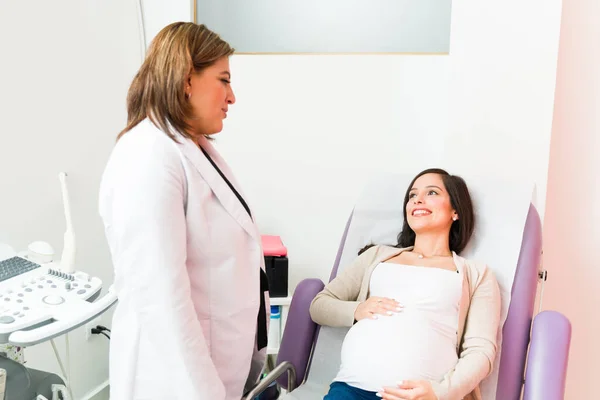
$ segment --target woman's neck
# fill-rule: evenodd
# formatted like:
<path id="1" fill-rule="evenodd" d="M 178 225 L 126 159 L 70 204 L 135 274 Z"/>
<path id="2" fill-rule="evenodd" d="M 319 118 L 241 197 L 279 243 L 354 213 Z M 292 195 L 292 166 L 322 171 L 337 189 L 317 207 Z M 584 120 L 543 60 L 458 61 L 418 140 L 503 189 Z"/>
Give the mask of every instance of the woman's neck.
<path id="1" fill-rule="evenodd" d="M 425 257 L 444 256 L 451 256 L 452 253 L 449 247 L 449 235 L 431 234 L 419 234 L 416 235 L 413 252 L 417 253 Z"/>

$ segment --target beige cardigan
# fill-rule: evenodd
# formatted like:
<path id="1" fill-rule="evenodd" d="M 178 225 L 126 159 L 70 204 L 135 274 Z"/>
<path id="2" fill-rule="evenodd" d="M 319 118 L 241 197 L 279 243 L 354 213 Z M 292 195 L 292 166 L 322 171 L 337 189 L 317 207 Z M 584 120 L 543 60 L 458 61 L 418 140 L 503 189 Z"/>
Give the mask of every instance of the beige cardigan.
<path id="1" fill-rule="evenodd" d="M 460 356 L 454 368 L 447 373 L 441 381 L 431 383 L 439 400 L 457 400 L 461 399 L 482 400 L 478 384 L 491 373 L 497 349 L 497 333 L 499 325 L 501 309 L 500 291 L 493 272 L 485 266 L 453 254 L 454 261 L 459 271 L 463 271 L 463 287 L 459 313 L 459 325 L 457 354 Z M 354 322 L 354 314 L 358 305 L 367 299 L 371 274 L 377 265 L 396 256 L 404 251 L 411 251 L 412 247 L 402 249 L 386 246 L 374 246 L 358 256 L 352 264 L 348 266 L 319 293 L 311 303 L 310 312 L 312 318 L 317 324 L 336 327 L 351 327 Z"/>

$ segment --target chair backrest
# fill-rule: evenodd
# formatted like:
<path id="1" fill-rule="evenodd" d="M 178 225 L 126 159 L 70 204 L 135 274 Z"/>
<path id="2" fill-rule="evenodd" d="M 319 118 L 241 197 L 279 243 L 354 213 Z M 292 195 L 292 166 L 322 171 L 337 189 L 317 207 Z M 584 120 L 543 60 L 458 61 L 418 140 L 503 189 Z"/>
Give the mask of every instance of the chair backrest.
<path id="1" fill-rule="evenodd" d="M 481 384 L 484 400 L 518 398 L 521 390 L 530 328 L 534 305 L 541 250 L 541 225 L 538 213 L 531 204 L 534 186 L 530 184 L 494 180 L 466 179 L 475 206 L 476 228 L 469 246 L 461 255 L 465 257 L 485 262 L 492 268 L 499 282 L 503 301 L 501 326 L 498 333 L 498 339 L 501 344 L 492 374 Z M 368 182 L 359 198 L 346 227 L 331 276 L 332 279 L 356 257 L 359 249 L 370 243 L 395 245 L 403 220 L 403 197 L 413 176 L 386 174 L 377 177 Z M 314 350 L 307 380 L 312 385 L 322 386 L 325 390 L 337 373 L 340 363 L 341 345 L 348 329 L 342 328 L 321 327 Z"/>
<path id="2" fill-rule="evenodd" d="M 511 300 L 506 320 L 503 329 L 503 338 L 501 355 L 498 372 L 496 399 L 519 399 L 521 395 L 529 342 L 531 325 L 533 317 L 542 252 L 542 231 L 540 215 L 532 204 L 527 215 L 516 273 L 511 293 Z"/>

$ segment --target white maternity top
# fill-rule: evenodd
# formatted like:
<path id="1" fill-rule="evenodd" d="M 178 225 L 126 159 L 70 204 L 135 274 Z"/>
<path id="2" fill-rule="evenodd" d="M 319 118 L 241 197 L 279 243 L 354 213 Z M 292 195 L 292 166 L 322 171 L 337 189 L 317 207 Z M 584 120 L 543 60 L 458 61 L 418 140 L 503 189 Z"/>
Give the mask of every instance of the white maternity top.
<path id="1" fill-rule="evenodd" d="M 462 271 L 453 271 L 436 268 L 402 265 L 391 263 L 380 263 L 373 271 L 370 283 L 370 296 L 385 297 L 394 299 L 404 306 L 403 311 L 389 316 L 379 315 L 377 319 L 364 319 L 358 322 L 349 330 L 342 345 L 341 368 L 335 380 L 369 391 L 379 391 L 384 386 L 395 386 L 400 380 L 441 380 L 446 373 L 453 368 L 458 359 L 456 350 L 460 300 L 462 289 Z"/>

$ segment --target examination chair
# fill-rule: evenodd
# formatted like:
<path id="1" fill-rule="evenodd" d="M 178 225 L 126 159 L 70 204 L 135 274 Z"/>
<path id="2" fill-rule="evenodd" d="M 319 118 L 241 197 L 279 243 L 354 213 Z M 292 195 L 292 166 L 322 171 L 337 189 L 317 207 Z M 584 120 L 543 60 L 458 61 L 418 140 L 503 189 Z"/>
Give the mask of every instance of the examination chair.
<path id="1" fill-rule="evenodd" d="M 571 335 L 570 322 L 558 312 L 544 310 L 533 318 L 538 282 L 546 280 L 546 272 L 541 269 L 542 242 L 540 217 L 532 202 L 535 186 L 520 183 L 470 179 L 465 177 L 474 202 L 476 217 L 476 228 L 468 247 L 460 255 L 485 262 L 493 270 L 500 285 L 502 300 L 502 317 L 498 335 L 499 347 L 493 371 L 481 384 L 483 400 L 527 400 L 558 400 L 564 398 L 565 382 Z M 298 285 L 293 296 L 275 368 L 251 391 L 243 398 L 253 400 L 276 380 L 287 393 L 279 398 L 289 400 L 315 400 L 323 398 L 339 369 L 342 342 L 349 328 L 318 327 L 310 318 L 309 307 L 312 300 L 325 285 L 318 279 L 306 279 Z M 412 178 L 404 175 L 386 174 L 371 180 L 365 187 L 348 219 L 329 280 L 356 257 L 359 249 L 370 243 L 396 245 L 396 237 L 402 226 L 404 193 Z"/>

